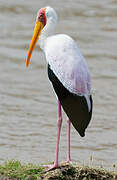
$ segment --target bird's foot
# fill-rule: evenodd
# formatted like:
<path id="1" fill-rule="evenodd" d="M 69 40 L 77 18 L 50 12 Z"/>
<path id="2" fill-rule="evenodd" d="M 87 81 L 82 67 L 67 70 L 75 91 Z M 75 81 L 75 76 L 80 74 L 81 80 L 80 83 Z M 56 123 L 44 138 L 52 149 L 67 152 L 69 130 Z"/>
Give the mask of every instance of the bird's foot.
<path id="1" fill-rule="evenodd" d="M 54 163 L 54 164 L 47 165 L 43 165 L 43 166 L 48 168 L 47 172 L 48 171 L 50 171 L 55 169 L 59 167 L 59 164 L 58 163 Z"/>
<path id="2" fill-rule="evenodd" d="M 72 163 L 71 159 L 66 159 L 68 160 L 64 162 L 70 164 L 72 165 Z"/>
<path id="3" fill-rule="evenodd" d="M 48 165 L 48 167 L 49 169 L 48 168 L 49 171 L 55 169 L 59 167 L 59 164 L 57 163 L 52 164 L 54 165 Z"/>

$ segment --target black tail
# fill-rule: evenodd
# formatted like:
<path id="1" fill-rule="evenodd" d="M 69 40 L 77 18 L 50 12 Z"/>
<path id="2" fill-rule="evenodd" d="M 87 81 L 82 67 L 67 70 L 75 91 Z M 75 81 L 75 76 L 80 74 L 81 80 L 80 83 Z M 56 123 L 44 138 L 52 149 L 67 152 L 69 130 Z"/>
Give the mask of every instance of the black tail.
<path id="1" fill-rule="evenodd" d="M 92 98 L 90 95 L 91 109 L 89 113 L 88 108 L 87 102 L 84 96 L 79 96 L 71 94 L 69 94 L 69 96 L 62 100 L 61 99 L 61 104 L 64 110 L 72 123 L 74 127 L 79 133 L 82 137 L 85 136 L 85 130 L 87 127 L 91 119 L 92 113 Z"/>

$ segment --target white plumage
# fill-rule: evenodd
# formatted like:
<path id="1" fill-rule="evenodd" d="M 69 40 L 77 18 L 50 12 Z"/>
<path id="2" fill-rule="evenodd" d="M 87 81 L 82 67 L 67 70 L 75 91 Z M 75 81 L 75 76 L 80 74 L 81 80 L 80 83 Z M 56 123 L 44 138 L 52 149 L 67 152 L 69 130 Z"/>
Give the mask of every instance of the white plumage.
<path id="1" fill-rule="evenodd" d="M 62 34 L 53 36 L 47 38 L 45 43 L 44 50 L 46 56 L 46 60 L 47 60 L 51 67 L 51 68 L 62 84 L 71 92 L 81 96 L 86 95 L 90 95 L 90 91 L 91 87 L 90 82 L 90 75 L 87 64 L 86 63 L 76 44 L 73 40 L 73 39 L 66 35 Z"/>

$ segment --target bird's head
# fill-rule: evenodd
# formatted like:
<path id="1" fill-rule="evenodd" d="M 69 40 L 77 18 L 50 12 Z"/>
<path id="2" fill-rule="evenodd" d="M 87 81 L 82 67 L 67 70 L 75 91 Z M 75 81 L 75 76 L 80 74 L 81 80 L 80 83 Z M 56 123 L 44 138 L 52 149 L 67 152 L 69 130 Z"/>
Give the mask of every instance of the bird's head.
<path id="1" fill-rule="evenodd" d="M 34 30 L 32 39 L 30 45 L 27 56 L 26 62 L 26 66 L 28 67 L 31 57 L 31 55 L 35 47 L 37 41 L 42 31 L 45 29 L 46 32 L 48 25 L 50 30 L 51 28 L 49 27 L 54 26 L 55 26 L 57 21 L 57 17 L 56 13 L 54 9 L 48 6 L 49 7 L 42 8 L 38 11 L 36 21 Z"/>

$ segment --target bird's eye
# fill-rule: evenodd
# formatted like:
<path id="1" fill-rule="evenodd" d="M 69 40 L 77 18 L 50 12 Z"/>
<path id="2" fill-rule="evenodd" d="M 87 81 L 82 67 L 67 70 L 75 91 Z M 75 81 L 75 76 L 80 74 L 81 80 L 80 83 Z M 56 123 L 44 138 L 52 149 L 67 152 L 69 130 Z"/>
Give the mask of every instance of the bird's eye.
<path id="1" fill-rule="evenodd" d="M 43 14 L 40 14 L 41 19 L 43 16 Z"/>

